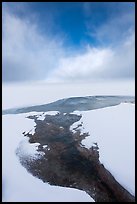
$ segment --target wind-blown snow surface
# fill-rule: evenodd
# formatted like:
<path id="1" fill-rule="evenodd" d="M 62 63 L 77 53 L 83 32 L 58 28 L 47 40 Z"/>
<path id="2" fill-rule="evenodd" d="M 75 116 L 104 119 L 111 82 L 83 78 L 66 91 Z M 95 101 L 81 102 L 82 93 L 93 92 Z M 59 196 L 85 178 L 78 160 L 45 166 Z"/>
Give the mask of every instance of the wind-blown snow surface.
<path id="1" fill-rule="evenodd" d="M 25 138 L 21 133 L 25 131 L 27 132 L 31 131 L 33 135 L 35 131 L 35 125 L 34 121 L 29 119 L 25 118 L 28 114 L 20 114 L 14 115 L 2 115 L 2 162 L 3 196 L 3 202 L 10 201 L 23 201 L 37 202 L 44 201 L 77 201 L 94 201 L 85 192 L 74 189 L 55 187 L 43 183 L 41 180 L 37 179 L 27 172 L 25 168 L 21 166 L 17 157 L 15 154 L 15 151 L 19 144 Z M 83 84 L 49 84 L 43 83 L 33 84 L 2 84 L 2 109 L 14 108 L 32 105 L 49 103 L 63 98 L 74 97 L 78 96 L 101 95 L 135 95 L 135 86 L 134 81 L 126 81 L 120 82 L 116 82 L 99 83 Z M 93 125 L 91 131 L 94 137 L 98 137 L 96 133 L 97 130 L 103 133 L 100 129 L 98 126 L 99 122 L 99 118 L 95 123 L 95 127 L 98 127 L 98 128 L 93 129 Z M 121 121 L 128 120 L 128 116 L 127 117 L 125 113 L 121 115 L 117 115 L 117 121 L 121 116 Z M 84 112 L 88 114 L 88 112 L 96 115 L 96 119 L 97 117 L 96 113 L 107 110 L 107 108 L 94 111 Z M 127 149 L 128 154 L 134 150 L 134 142 L 130 140 L 129 143 L 132 147 L 132 149 Z M 33 151 L 33 157 L 37 151 L 37 143 L 31 149 L 31 154 Z M 118 157 L 117 152 L 112 162 L 116 162 Z M 122 145 L 121 143 L 121 149 L 120 154 L 123 152 L 124 140 Z M 123 174 L 125 174 L 129 168 L 129 166 L 124 170 Z M 44 115 L 38 119 L 44 120 Z M 104 164 L 109 166 L 109 161 Z M 25 149 L 28 141 L 26 139 Z M 120 145 L 117 140 L 116 145 Z M 99 147 L 101 151 L 101 146 L 99 143 Z M 109 130 L 109 124 L 108 126 L 107 130 Z M 132 158 L 134 161 L 134 154 Z M 115 122 L 113 119 L 113 125 Z M 103 122 L 105 123 L 106 118 Z M 117 108 L 117 106 L 112 108 Z M 121 165 L 122 160 L 120 160 Z M 113 131 L 110 132 L 113 134 Z M 94 123 L 95 117 L 93 121 Z M 107 120 L 106 124 L 108 124 Z M 105 111 L 104 116 L 105 118 Z M 133 174 L 134 177 L 134 171 Z"/>
<path id="2" fill-rule="evenodd" d="M 60 202 L 66 202 L 64 201 L 73 202 L 79 202 L 83 201 L 90 202 L 95 202 L 86 192 L 82 191 L 76 189 L 52 186 L 47 183 L 43 183 L 41 180 L 34 177 L 29 173 L 27 171 L 19 162 L 18 158 L 15 153 L 17 146 L 21 145 L 22 152 L 18 152 L 27 158 L 28 155 L 30 159 L 37 159 L 42 154 L 37 152 L 38 143 L 32 144 L 34 145 L 29 145 L 27 138 L 23 136 L 22 132 L 29 132 L 36 125 L 33 119 L 24 118 L 29 115 L 33 115 L 38 114 L 34 112 L 32 113 L 13 115 L 4 115 L 2 121 L 3 119 L 2 128 L 2 168 L 3 190 L 3 202 L 53 202 L 51 201 Z"/>
<path id="3" fill-rule="evenodd" d="M 131 194 L 135 195 L 135 105 L 133 104 L 123 103 L 114 107 L 110 107 L 89 111 L 75 111 L 72 113 L 82 114 L 81 120 L 73 124 L 70 128 L 72 130 L 76 128 L 79 124 L 83 123 L 84 130 L 81 126 L 82 132 L 89 132 L 90 136 L 86 137 L 82 142 L 82 143 L 86 148 L 90 148 L 93 144 L 93 143 L 97 142 L 99 149 L 100 160 L 104 165 L 112 174 L 119 183 L 128 190 Z"/>

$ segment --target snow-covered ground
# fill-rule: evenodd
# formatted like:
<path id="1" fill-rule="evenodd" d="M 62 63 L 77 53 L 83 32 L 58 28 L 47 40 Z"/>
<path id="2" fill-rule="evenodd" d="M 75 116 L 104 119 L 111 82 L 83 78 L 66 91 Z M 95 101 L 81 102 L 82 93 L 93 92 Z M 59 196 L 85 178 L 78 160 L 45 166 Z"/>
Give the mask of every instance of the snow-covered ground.
<path id="1" fill-rule="evenodd" d="M 52 186 L 47 183 L 43 183 L 41 180 L 34 177 L 29 173 L 27 171 L 19 162 L 18 158 L 15 153 L 17 148 L 20 144 L 22 146 L 20 154 L 23 154 L 23 156 L 28 156 L 32 159 L 36 159 L 42 154 L 37 152 L 38 142 L 32 145 L 28 145 L 28 140 L 23 136 L 22 132 L 27 132 L 35 126 L 35 122 L 32 120 L 24 118 L 30 114 L 26 114 L 10 115 L 4 115 L 2 121 L 3 119 L 2 128 L 2 169 L 3 191 L 3 202 L 53 202 L 51 201 L 58 202 L 66 202 L 64 201 L 73 202 L 95 202 L 88 194 L 83 191 L 75 189 L 62 187 Z M 38 114 L 33 112 L 32 115 Z"/>
<path id="2" fill-rule="evenodd" d="M 37 119 L 38 120 L 44 120 L 46 116 L 46 115 L 50 114 L 48 115 L 55 115 L 60 112 L 56 111 L 48 111 L 46 112 L 44 114 L 44 112 L 40 114 L 39 118 L 38 116 Z M 38 112 L 37 115 L 39 115 L 39 114 Z"/>
<path id="3" fill-rule="evenodd" d="M 93 143 L 97 142 L 99 149 L 100 160 L 104 165 L 112 174 L 119 183 L 128 190 L 131 194 L 135 195 L 135 105 L 133 104 L 123 103 L 114 107 L 110 107 L 89 111 L 76 111 L 72 113 L 82 114 L 81 120 L 73 124 L 70 129 L 75 132 L 75 128 L 80 124 L 83 124 L 78 129 L 82 130 L 82 132 L 89 132 L 90 136 L 86 137 L 81 143 L 87 148 L 90 148 L 93 144 Z"/>
<path id="4" fill-rule="evenodd" d="M 76 202 L 87 201 L 92 202 L 93 200 L 89 195 L 82 191 L 75 189 L 51 186 L 47 183 L 45 184 L 40 180 L 34 177 L 30 174 L 27 171 L 19 162 L 18 158 L 15 153 L 16 149 L 19 145 L 24 145 L 25 151 L 27 153 L 37 157 L 37 144 L 33 145 L 31 149 L 28 150 L 27 146 L 28 142 L 24 137 L 22 133 L 31 131 L 34 135 L 35 129 L 35 124 L 33 120 L 25 118 L 28 114 L 11 115 L 2 115 L 2 168 L 3 190 L 3 202 L 19 202 L 23 201 L 38 202 L 44 201 L 45 202 L 56 201 L 61 202 L 65 201 Z M 116 172 L 123 172 L 117 175 L 117 180 L 126 180 L 123 185 L 134 183 L 134 136 L 132 128 L 134 124 L 134 115 L 132 115 L 129 109 L 131 109 L 135 106 L 133 104 L 126 104 L 121 112 L 119 106 L 108 108 L 92 111 L 83 112 L 83 120 L 88 121 L 85 125 L 85 128 L 90 131 L 94 139 L 89 141 L 91 145 L 93 141 L 98 142 L 100 150 L 100 159 L 111 172 L 117 168 L 121 168 Z M 24 106 L 49 103 L 65 97 L 97 95 L 135 95 L 135 88 L 134 81 L 110 82 L 84 84 L 45 84 L 41 83 L 35 84 L 2 84 L 2 108 L 4 109 L 20 107 Z M 131 134 L 131 138 L 122 135 L 122 127 L 124 127 L 125 133 Z M 108 139 L 103 139 L 101 144 L 97 138 L 105 137 L 106 134 Z M 113 116 L 109 114 L 107 110 L 113 110 Z M 38 118 L 42 120 L 46 117 L 43 115 Z M 126 132 L 128 127 L 132 129 L 131 132 Z M 112 138 L 115 132 L 120 134 L 119 139 L 117 134 Z M 133 192 L 134 187 L 128 185 L 128 190 L 130 187 Z M 105 151 L 109 152 L 108 156 L 104 153 Z M 114 147 L 111 149 L 108 145 L 109 144 Z M 108 127 L 103 129 L 103 124 Z M 85 142 L 91 139 L 86 138 Z M 105 145 L 104 150 L 101 145 Z M 118 139 L 114 140 L 115 136 Z M 115 145 L 115 152 L 113 151 Z M 103 117 L 103 120 L 99 119 Z"/>
<path id="5" fill-rule="evenodd" d="M 56 84 L 36 83 L 22 84 L 18 83 L 10 84 L 3 84 L 2 87 L 2 110 L 6 109 L 32 105 L 34 105 L 39 104 L 37 105 L 49 103 L 60 99 L 65 98 L 80 96 L 105 95 L 135 95 L 135 84 L 134 80 L 131 81 L 105 81 L 98 83 L 80 83 L 72 84 L 74 83 L 66 84 Z"/>

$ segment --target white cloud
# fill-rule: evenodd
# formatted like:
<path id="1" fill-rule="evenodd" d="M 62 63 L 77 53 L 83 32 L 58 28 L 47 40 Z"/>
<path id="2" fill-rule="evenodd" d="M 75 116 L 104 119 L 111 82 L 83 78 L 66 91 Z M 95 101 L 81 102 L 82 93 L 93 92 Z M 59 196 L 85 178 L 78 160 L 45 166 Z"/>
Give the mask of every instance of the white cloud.
<path id="1" fill-rule="evenodd" d="M 112 44 L 116 44 L 122 42 L 127 36 L 131 34 L 131 32 L 134 32 L 134 23 L 135 25 L 134 13 L 126 13 L 126 14 L 115 16 L 117 17 L 108 20 L 108 21 L 96 28 L 90 27 L 89 23 L 87 23 L 89 30 L 88 32 L 89 36 L 96 38 L 96 40 L 97 40 L 103 45 L 106 43 Z"/>
<path id="2" fill-rule="evenodd" d="M 13 11 L 5 6 L 3 10 L 2 35 L 2 51 L 3 81 L 17 81 L 44 80 L 51 82 L 91 81 L 97 79 L 116 78 L 134 78 L 135 58 L 135 36 L 133 29 L 129 30 L 119 43 L 119 41 L 112 46 L 92 47 L 87 44 L 87 48 L 80 53 L 79 50 L 73 50 L 67 47 L 63 48 L 63 39 L 58 37 L 56 34 L 51 36 L 48 32 L 48 27 L 47 29 L 47 33 L 42 35 L 37 24 L 37 19 L 34 23 L 31 18 L 23 18 L 16 14 L 15 7 Z M 111 28 L 110 23 L 104 28 Z M 113 31 L 109 35 L 113 35 Z M 24 9 L 21 11 L 24 12 Z"/>
<path id="3" fill-rule="evenodd" d="M 2 47 L 2 54 L 3 76 L 3 80 L 8 81 L 13 81 L 45 78 L 51 70 L 57 67 L 58 59 L 63 55 L 62 40 L 55 38 L 51 38 L 48 34 L 43 36 L 40 32 L 36 24 L 31 22 L 31 20 L 27 19 L 20 18 L 20 17 L 14 14 L 8 9 L 4 9 L 3 13 L 2 32 L 3 30 Z"/>
<path id="4" fill-rule="evenodd" d="M 78 55 L 76 56 L 68 57 L 60 59 L 60 63 L 58 69 L 55 70 L 52 74 L 55 80 L 56 79 L 67 80 L 71 80 L 76 79 L 74 80 L 80 79 L 84 79 L 94 76 L 98 75 L 98 70 L 100 73 L 100 71 L 105 68 L 101 65 L 105 65 L 109 56 L 110 58 L 112 54 L 113 54 L 110 49 L 104 49 L 88 48 L 86 52 L 83 54 Z"/>
<path id="5" fill-rule="evenodd" d="M 116 77 L 118 78 L 122 77 L 127 78 L 135 78 L 135 33 L 133 33 L 127 37 L 126 38 L 122 45 L 117 45 L 117 46 L 114 50 L 114 56 L 111 61 L 110 68 L 108 69 L 107 67 L 108 72 L 108 76 L 112 77 Z"/>
<path id="6" fill-rule="evenodd" d="M 100 3 L 92 2 L 94 3 L 89 2 L 85 2 L 83 8 L 86 18 L 85 24 L 86 24 L 87 29 L 87 33 L 92 39 L 96 39 L 99 43 L 103 45 L 107 43 L 112 44 L 116 44 L 121 42 L 127 36 L 132 32 L 134 32 L 135 28 L 135 7 L 134 2 L 106 2 Z"/>
<path id="7" fill-rule="evenodd" d="M 62 58 L 61 57 L 60 62 L 58 68 L 51 74 L 51 78 L 49 78 L 49 81 L 82 81 L 92 81 L 97 79 L 116 78 L 134 78 L 135 58 L 135 44 L 134 33 L 131 34 L 133 35 L 128 36 L 122 44 L 114 47 L 105 48 L 96 48 L 88 46 L 88 47 L 84 54 L 81 54 L 74 56 Z"/>

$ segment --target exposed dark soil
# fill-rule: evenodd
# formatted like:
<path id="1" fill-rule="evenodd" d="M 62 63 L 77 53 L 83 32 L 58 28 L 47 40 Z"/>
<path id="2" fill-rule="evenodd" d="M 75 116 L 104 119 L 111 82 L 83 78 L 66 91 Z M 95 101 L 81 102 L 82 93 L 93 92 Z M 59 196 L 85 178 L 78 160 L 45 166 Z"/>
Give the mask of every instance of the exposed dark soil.
<path id="1" fill-rule="evenodd" d="M 78 189 L 83 190 L 89 194 L 96 202 L 135 202 L 135 198 L 126 190 L 119 184 L 107 169 L 100 163 L 99 158 L 99 153 L 97 143 L 89 149 L 86 148 L 81 145 L 81 140 L 88 136 L 88 132 L 81 135 L 78 129 L 75 134 L 69 130 L 70 126 L 75 122 L 80 120 L 81 116 L 73 114 L 65 114 L 60 113 L 54 116 L 50 115 L 46 116 L 44 121 L 37 120 L 37 116 L 29 116 L 30 119 L 35 119 L 36 125 L 35 135 L 25 134 L 23 135 L 29 137 L 29 142 L 33 143 L 37 142 L 40 143 L 38 151 L 42 151 L 46 154 L 38 159 L 33 161 L 20 159 L 20 161 L 27 169 L 30 173 L 39 178 L 44 182 L 48 182 L 52 185 L 54 185 L 66 187 L 70 187 Z M 43 149 L 43 145 L 47 145 L 49 146 Z"/>

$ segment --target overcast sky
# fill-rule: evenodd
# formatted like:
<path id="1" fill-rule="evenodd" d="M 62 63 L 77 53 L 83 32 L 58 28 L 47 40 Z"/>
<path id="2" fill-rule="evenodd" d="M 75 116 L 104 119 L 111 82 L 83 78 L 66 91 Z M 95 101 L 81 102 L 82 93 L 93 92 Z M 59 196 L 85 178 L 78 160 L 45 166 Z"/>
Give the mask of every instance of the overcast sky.
<path id="1" fill-rule="evenodd" d="M 105 79 L 134 79 L 135 75 L 135 4 L 130 2 L 71 2 L 63 2 L 65 3 L 57 2 L 2 2 L 2 68 L 3 82 L 7 82 L 39 80 L 44 80 L 50 82 L 57 82 L 88 81 Z"/>

